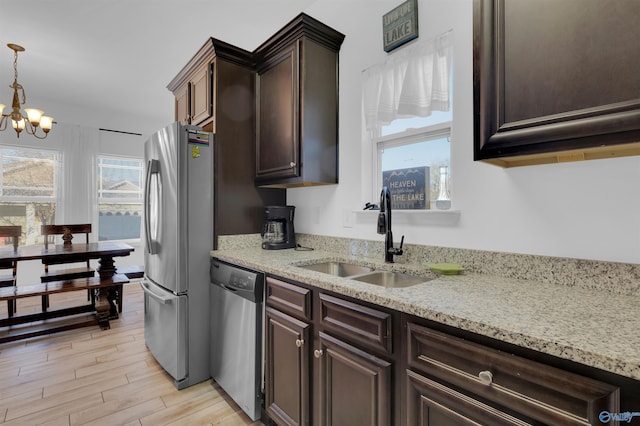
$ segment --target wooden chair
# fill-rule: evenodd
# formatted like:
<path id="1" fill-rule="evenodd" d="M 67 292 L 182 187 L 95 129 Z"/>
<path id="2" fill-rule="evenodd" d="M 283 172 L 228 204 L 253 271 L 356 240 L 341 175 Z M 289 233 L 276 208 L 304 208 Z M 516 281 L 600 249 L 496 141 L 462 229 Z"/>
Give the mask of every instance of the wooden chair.
<path id="1" fill-rule="evenodd" d="M 95 270 L 91 267 L 89 258 L 85 261 L 81 262 L 82 266 L 75 266 L 71 268 L 57 269 L 50 269 L 49 265 L 59 265 L 65 262 L 57 261 L 49 261 L 43 260 L 44 268 L 44 272 L 41 276 L 41 282 L 47 282 L 72 279 L 91 277 L 95 276 Z M 69 225 L 42 225 L 41 232 L 44 237 L 44 248 L 48 249 L 49 240 L 50 236 L 62 235 L 63 244 L 72 244 L 73 235 L 85 234 L 84 242 L 89 244 L 89 235 L 92 231 L 92 224 L 71 224 Z M 49 306 L 49 300 L 48 295 L 42 295 L 42 308 L 44 312 Z M 93 300 L 93 292 L 88 289 L 88 300 Z M 73 263 L 80 265 L 77 261 Z"/>
<path id="2" fill-rule="evenodd" d="M 17 265 L 18 261 L 0 261 L 0 270 L 11 270 L 11 274 L 0 275 L 0 287 L 7 287 L 16 286 Z M 11 237 L 14 251 L 17 251 L 20 235 L 21 237 L 21 226 L 0 226 L 0 237 Z M 16 305 L 14 300 L 7 300 L 7 306 L 8 316 L 11 317 L 16 311 Z"/>

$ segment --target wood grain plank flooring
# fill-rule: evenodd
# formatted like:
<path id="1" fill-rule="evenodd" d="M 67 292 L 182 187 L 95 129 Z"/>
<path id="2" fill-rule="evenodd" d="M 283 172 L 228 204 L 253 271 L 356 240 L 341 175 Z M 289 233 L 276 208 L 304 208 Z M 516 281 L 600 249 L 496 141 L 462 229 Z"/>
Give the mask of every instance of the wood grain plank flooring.
<path id="1" fill-rule="evenodd" d="M 144 314 L 142 290 L 137 282 L 124 285 L 124 310 L 118 320 L 110 321 L 111 330 L 101 330 L 98 325 L 0 345 L 0 422 L 1 426 L 20 425 L 74 426 L 79 425 L 222 425 L 226 426 L 263 425 L 259 422 L 253 423 L 213 380 L 209 380 L 179 391 L 174 387 L 172 379 L 155 360 L 144 344 Z M 75 292 L 51 296 L 51 307 L 55 309 L 86 303 L 86 292 Z M 19 315 L 38 312 L 40 308 L 40 297 L 18 300 L 17 310 Z M 6 302 L 0 305 L 0 317 L 7 317 Z M 42 327 L 41 322 L 20 326 L 20 329 Z M 16 331 L 12 329 L 0 328 L 0 336 Z"/>

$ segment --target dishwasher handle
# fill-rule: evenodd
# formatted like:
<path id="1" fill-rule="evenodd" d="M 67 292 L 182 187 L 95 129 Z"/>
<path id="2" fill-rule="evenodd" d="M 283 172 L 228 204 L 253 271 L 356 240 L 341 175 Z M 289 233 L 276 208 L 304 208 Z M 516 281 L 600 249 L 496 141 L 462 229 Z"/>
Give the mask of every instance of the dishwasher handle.
<path id="1" fill-rule="evenodd" d="M 214 283 L 212 284 L 217 284 L 226 290 L 230 291 L 235 293 L 236 292 L 239 290 L 233 287 L 229 286 L 228 286 L 222 283 Z"/>
<path id="2" fill-rule="evenodd" d="M 235 293 L 243 290 L 233 287 L 232 285 L 228 285 L 220 281 L 216 280 L 212 278 L 210 282 L 211 285 L 220 287 L 224 289 L 233 293 Z"/>
<path id="3" fill-rule="evenodd" d="M 151 298 L 162 304 L 168 304 L 170 303 L 172 298 L 157 293 L 152 290 L 149 286 L 147 281 L 143 279 L 140 284 L 145 294 L 146 294 Z"/>

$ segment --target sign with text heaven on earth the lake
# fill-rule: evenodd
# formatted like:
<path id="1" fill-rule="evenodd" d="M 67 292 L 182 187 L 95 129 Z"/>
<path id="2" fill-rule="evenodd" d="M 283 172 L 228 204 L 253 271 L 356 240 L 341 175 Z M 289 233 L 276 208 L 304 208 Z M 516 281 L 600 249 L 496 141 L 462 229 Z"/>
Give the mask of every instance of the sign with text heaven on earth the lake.
<path id="1" fill-rule="evenodd" d="M 390 192 L 392 209 L 430 209 L 429 197 L 430 189 L 430 170 L 428 166 L 411 168 L 383 171 L 383 186 L 387 186 Z"/>

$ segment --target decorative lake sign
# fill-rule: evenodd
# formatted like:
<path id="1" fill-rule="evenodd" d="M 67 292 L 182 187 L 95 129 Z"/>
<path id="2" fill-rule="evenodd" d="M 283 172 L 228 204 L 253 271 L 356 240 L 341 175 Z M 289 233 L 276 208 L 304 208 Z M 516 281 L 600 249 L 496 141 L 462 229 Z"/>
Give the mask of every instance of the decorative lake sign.
<path id="1" fill-rule="evenodd" d="M 429 197 L 430 187 L 430 168 L 426 167 L 421 167 L 383 171 L 383 186 L 387 186 L 390 192 L 392 209 L 430 209 Z"/>
<path id="2" fill-rule="evenodd" d="M 418 37 L 418 0 L 408 0 L 382 16 L 383 17 L 383 46 L 385 52 L 389 52 L 398 47 Z"/>

